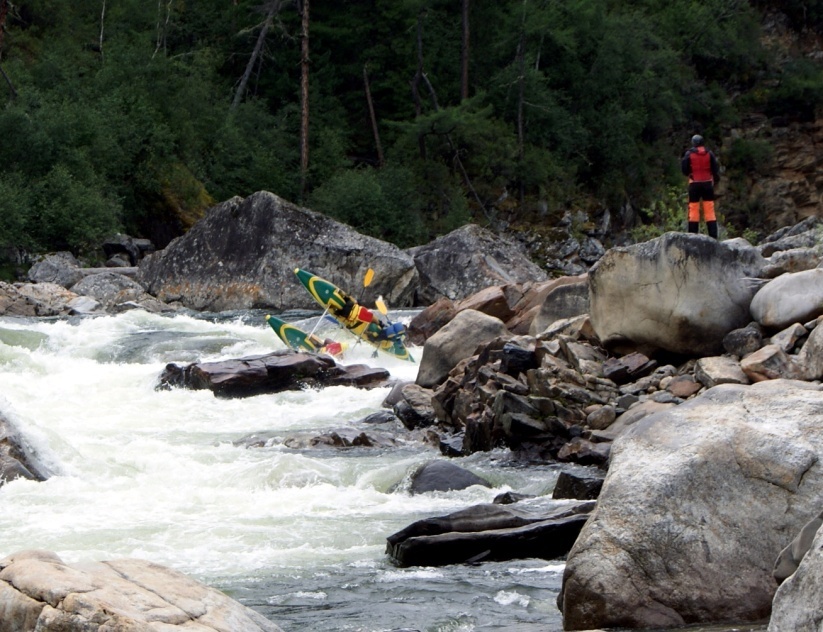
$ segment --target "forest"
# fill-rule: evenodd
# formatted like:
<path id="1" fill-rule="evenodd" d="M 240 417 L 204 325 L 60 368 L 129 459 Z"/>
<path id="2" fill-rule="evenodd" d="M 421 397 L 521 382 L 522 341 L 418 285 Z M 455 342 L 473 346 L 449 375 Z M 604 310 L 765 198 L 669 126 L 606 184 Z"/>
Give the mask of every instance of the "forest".
<path id="1" fill-rule="evenodd" d="M 812 120 L 823 100 L 822 66 L 807 58 L 783 59 L 762 43 L 763 15 L 778 8 L 795 31 L 823 31 L 823 0 L 294 0 L 72 0 L 0 0 L 0 246 L 5 254 L 69 250 L 79 255 L 90 253 L 102 238 L 117 231 L 152 239 L 159 248 L 191 226 L 213 204 L 264 189 L 402 247 L 422 244 L 469 221 L 492 227 L 550 225 L 567 209 L 616 208 L 627 203 L 646 209 L 684 183 L 677 162 L 695 131 L 717 146 L 725 130 L 750 112 Z M 747 167 L 746 156 L 719 156 L 729 172 Z M 745 208 L 737 210 L 737 231 L 747 229 Z"/>

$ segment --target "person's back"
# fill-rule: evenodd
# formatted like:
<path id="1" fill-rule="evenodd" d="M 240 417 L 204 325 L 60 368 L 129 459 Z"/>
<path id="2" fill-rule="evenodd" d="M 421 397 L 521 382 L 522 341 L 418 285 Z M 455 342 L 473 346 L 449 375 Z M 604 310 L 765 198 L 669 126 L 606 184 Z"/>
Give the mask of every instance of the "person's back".
<path id="1" fill-rule="evenodd" d="M 714 181 L 711 165 L 711 152 L 708 151 L 704 145 L 693 149 L 689 153 L 690 167 L 691 173 L 690 177 L 692 181 L 699 182 Z"/>
<path id="2" fill-rule="evenodd" d="M 681 162 L 681 169 L 684 175 L 689 178 L 688 191 L 688 232 L 693 233 L 699 232 L 700 213 L 702 203 L 704 218 L 706 222 L 709 235 L 716 239 L 718 238 L 718 231 L 715 208 L 714 182 L 719 180 L 720 175 L 719 164 L 714 154 L 706 148 L 702 136 L 695 134 L 692 138 L 692 146 L 685 154 Z"/>

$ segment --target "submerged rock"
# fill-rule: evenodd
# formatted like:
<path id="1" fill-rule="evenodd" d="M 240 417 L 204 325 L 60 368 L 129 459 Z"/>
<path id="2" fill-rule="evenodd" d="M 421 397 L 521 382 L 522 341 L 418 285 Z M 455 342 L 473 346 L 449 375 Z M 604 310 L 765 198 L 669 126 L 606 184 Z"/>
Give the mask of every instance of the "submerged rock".
<path id="1" fill-rule="evenodd" d="M 158 390 L 176 387 L 189 388 L 194 390 L 209 389 L 217 396 L 230 397 L 239 397 L 316 387 L 342 385 L 369 388 L 386 385 L 390 375 L 385 369 L 370 367 L 366 365 L 338 365 L 331 357 L 286 349 L 263 355 L 216 362 L 193 363 L 186 366 L 167 364 L 159 379 Z"/>
<path id="2" fill-rule="evenodd" d="M 31 480 L 42 481 L 48 478 L 45 468 L 36 462 L 31 450 L 14 426 L 0 415 L 0 486 L 18 478 L 23 478 Z"/>
<path id="3" fill-rule="evenodd" d="M 480 485 L 486 487 L 491 487 L 491 483 L 467 470 L 447 461 L 437 460 L 423 465 L 412 474 L 410 489 L 411 494 L 418 494 L 436 491 L 448 491 L 465 489 L 474 485 Z"/>

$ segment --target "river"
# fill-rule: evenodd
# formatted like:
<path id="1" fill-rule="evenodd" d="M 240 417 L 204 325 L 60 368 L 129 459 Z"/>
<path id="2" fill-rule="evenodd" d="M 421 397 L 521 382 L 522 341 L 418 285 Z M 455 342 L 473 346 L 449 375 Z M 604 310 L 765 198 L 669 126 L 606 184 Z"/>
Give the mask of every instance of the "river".
<path id="1" fill-rule="evenodd" d="M 564 563 L 537 559 L 437 568 L 396 568 L 385 555 L 386 537 L 416 520 L 491 501 L 499 492 L 550 495 L 558 470 L 552 465 L 524 468 L 509 461 L 506 451 L 472 455 L 456 462 L 491 481 L 494 487 L 413 496 L 404 487 L 414 467 L 441 456 L 430 447 L 415 444 L 395 449 L 288 449 L 282 440 L 301 431 L 319 432 L 353 424 L 380 408 L 389 388 L 366 390 L 343 387 L 221 400 L 208 391 L 154 390 L 165 364 L 237 358 L 284 348 L 258 312 L 161 316 L 135 310 L 120 315 L 71 319 L 0 318 L 0 412 L 17 426 L 52 476 L 45 483 L 17 480 L 0 487 L 0 558 L 22 549 L 38 548 L 54 551 L 68 563 L 136 557 L 166 565 L 222 590 L 280 625 L 287 632 L 419 630 L 429 632 L 463 632 L 487 630 L 549 631 L 562 629 L 562 620 L 555 604 Z M 397 379 L 414 380 L 418 365 L 373 353 L 366 345 L 352 345 L 343 362 L 383 366 Z M 264 448 L 246 448 L 237 442 L 252 434 L 265 432 L 275 436 Z M 286 318 L 307 329 L 318 321 L 307 313 L 289 313 Z M 330 329 L 326 333 L 344 340 L 346 334 Z M 412 314 L 400 312 L 393 316 L 408 320 Z"/>

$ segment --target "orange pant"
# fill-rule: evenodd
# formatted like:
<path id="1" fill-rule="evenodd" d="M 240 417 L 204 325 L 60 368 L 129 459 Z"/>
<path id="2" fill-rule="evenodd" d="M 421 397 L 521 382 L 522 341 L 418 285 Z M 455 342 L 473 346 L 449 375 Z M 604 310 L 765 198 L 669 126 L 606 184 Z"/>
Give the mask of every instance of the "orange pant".
<path id="1" fill-rule="evenodd" d="M 700 205 L 702 200 L 704 219 L 706 221 L 716 221 L 714 202 L 714 189 L 712 181 L 690 181 L 688 189 L 688 222 L 700 222 Z"/>
<path id="2" fill-rule="evenodd" d="M 703 206 L 703 215 L 705 221 L 716 221 L 716 218 L 714 205 L 714 201 L 707 201 L 705 200 L 702 202 Z M 700 222 L 700 201 L 696 202 L 689 202 L 688 215 L 688 222 Z"/>

